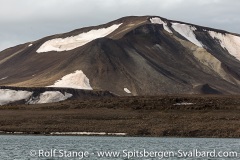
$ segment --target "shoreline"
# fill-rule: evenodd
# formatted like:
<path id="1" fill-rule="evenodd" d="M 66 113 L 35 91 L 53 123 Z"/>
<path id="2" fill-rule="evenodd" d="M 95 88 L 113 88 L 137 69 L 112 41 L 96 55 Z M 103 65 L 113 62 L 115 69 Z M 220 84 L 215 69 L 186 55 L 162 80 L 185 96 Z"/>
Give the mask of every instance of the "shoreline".
<path id="1" fill-rule="evenodd" d="M 142 137 L 176 137 L 215 138 L 240 138 L 240 96 L 192 96 L 180 95 L 177 96 L 134 97 L 102 98 L 104 99 L 74 100 L 50 104 L 30 105 L 12 105 L 0 107 L 0 134 L 9 135 L 45 135 L 49 136 L 54 135 L 64 135 L 89 136 L 93 135 L 100 136 L 119 136 Z"/>
<path id="2" fill-rule="evenodd" d="M 200 139 L 204 138 L 203 139 L 207 138 L 208 139 L 240 139 L 240 137 L 203 137 L 205 136 L 194 137 L 176 136 L 153 136 L 149 135 L 147 136 L 127 135 L 129 134 L 124 135 L 120 135 L 108 134 L 102 135 L 96 134 L 88 135 L 70 134 L 60 134 L 42 133 L 32 133 L 24 132 L 20 133 L 8 132 L 0 132 L 0 136 L 33 136 L 51 136 L 53 137 L 58 136 L 62 136 L 66 137 L 70 136 L 81 137 L 129 137 L 146 138 L 187 138 L 192 139 L 196 138 Z"/>
<path id="3" fill-rule="evenodd" d="M 4 132 L 6 131 L 0 131 L 0 135 L 27 135 L 25 136 L 30 135 L 34 135 L 38 136 L 36 135 L 49 136 L 108 136 L 125 137 L 129 135 L 126 133 L 114 133 L 98 132 L 58 132 L 42 133 L 26 132 L 20 132 L 8 131 Z"/>

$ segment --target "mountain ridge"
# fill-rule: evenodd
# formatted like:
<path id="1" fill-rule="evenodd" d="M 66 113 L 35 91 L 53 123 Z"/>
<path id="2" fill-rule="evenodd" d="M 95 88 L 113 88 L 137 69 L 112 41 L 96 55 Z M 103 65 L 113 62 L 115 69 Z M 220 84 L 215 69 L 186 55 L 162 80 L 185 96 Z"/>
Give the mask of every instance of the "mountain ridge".
<path id="1" fill-rule="evenodd" d="M 74 29 L 70 31 L 66 32 L 63 32 L 58 34 L 54 34 L 47 36 L 44 37 L 34 41 L 22 43 L 23 44 L 19 44 L 15 46 L 14 46 L 4 49 L 1 51 L 0 52 L 2 52 L 9 49 L 22 45 L 28 45 L 32 42 L 38 41 L 47 38 L 52 38 L 54 36 L 61 36 L 61 35 L 70 33 L 78 31 L 85 31 L 89 30 L 93 28 L 100 27 L 102 27 L 108 24 L 111 24 L 118 21 L 122 21 L 123 19 L 130 18 L 143 18 L 143 17 L 147 18 L 147 20 L 151 18 L 157 17 L 162 19 L 168 21 L 179 23 L 190 25 L 196 26 L 202 28 L 204 28 L 215 31 L 227 33 L 238 36 L 240 36 L 240 33 L 231 32 L 223 29 L 219 29 L 211 27 L 201 25 L 197 24 L 190 23 L 182 21 L 175 20 L 171 19 L 169 19 L 159 16 L 150 15 L 147 15 L 143 16 L 127 16 L 110 21 L 110 22 L 98 25 L 95 25 L 83 27 L 78 29 Z"/>

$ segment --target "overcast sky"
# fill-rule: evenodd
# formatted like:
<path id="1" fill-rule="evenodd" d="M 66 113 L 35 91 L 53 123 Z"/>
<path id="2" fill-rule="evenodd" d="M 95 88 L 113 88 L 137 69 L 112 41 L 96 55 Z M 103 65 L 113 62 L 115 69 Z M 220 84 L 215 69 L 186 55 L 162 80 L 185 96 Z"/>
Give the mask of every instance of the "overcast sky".
<path id="1" fill-rule="evenodd" d="M 91 25 L 96 25 L 108 22 L 124 16 L 137 15 L 137 16 L 146 15 L 155 15 L 164 17 L 168 19 L 178 20 L 210 27 L 222 29 L 233 32 L 240 33 L 240 0 L 0 0 L 1 3 L 0 8 L 0 51 L 8 47 L 27 42 L 36 40 L 49 35 L 71 31 L 71 30 Z"/>

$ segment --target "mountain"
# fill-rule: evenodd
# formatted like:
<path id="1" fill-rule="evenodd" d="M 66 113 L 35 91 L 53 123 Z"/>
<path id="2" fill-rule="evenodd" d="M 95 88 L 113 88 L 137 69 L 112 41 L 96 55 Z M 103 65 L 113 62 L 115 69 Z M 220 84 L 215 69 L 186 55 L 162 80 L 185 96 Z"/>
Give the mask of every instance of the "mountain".
<path id="1" fill-rule="evenodd" d="M 147 16 L 137 17 L 133 16 L 131 17 L 125 17 L 102 25 L 77 29 L 71 32 L 49 36 L 39 40 L 19 45 L 0 52 L 0 86 L 31 87 L 50 87 L 71 88 L 91 90 L 106 90 L 118 95 L 149 95 L 172 94 L 240 94 L 240 35 L 221 30 L 196 25 L 183 22 L 175 21 L 156 16 Z"/>

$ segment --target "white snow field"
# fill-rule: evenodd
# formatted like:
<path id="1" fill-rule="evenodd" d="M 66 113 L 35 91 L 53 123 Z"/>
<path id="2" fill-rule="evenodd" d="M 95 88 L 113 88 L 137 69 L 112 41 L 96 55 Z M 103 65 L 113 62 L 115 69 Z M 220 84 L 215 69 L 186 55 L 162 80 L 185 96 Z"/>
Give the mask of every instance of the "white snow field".
<path id="1" fill-rule="evenodd" d="M 226 49 L 229 53 L 237 59 L 240 60 L 240 37 L 230 34 L 225 34 L 219 33 L 212 31 L 208 31 L 208 32 L 211 36 L 213 38 L 219 40 L 220 43 L 222 47 Z"/>
<path id="2" fill-rule="evenodd" d="M 89 80 L 85 74 L 84 74 L 82 70 L 77 70 L 73 73 L 69 73 L 71 74 L 66 75 L 59 80 L 54 83 L 53 85 L 47 87 L 55 87 L 72 88 L 79 89 L 92 90 L 92 87 L 90 85 Z"/>
<path id="3" fill-rule="evenodd" d="M 108 35 L 117 29 L 122 23 L 120 24 L 115 24 L 107 28 L 103 28 L 82 33 L 78 35 L 65 38 L 58 38 L 46 41 L 45 43 L 41 45 L 39 49 L 38 48 L 37 53 L 40 53 L 52 51 L 57 51 L 57 52 L 73 50 L 74 49 L 84 45 L 96 39 L 107 36 Z"/>
<path id="4" fill-rule="evenodd" d="M 197 40 L 195 35 L 193 31 L 197 30 L 196 29 L 195 27 L 185 24 L 176 23 L 172 23 L 172 28 L 181 35 L 191 42 L 199 47 L 203 47 L 202 43 Z"/>
<path id="5" fill-rule="evenodd" d="M 163 25 L 164 30 L 165 30 L 170 33 L 172 33 L 172 32 L 167 25 L 168 24 L 160 19 L 162 18 L 156 17 L 154 18 L 152 18 L 150 19 L 151 23 L 155 24 L 159 24 Z"/>
<path id="6" fill-rule="evenodd" d="M 73 96 L 72 95 L 72 94 L 67 93 L 63 94 L 61 92 L 57 91 L 47 91 L 43 93 L 41 93 L 39 97 L 37 97 L 34 99 L 31 97 L 33 93 L 33 92 L 19 90 L 19 91 L 7 89 L 0 89 L 0 106 L 15 102 L 17 101 L 24 100 L 26 104 L 36 104 L 47 103 L 51 103 L 56 102 L 63 101 Z"/>
<path id="7" fill-rule="evenodd" d="M 62 92 L 56 91 L 47 91 L 45 92 L 40 94 L 39 98 L 35 99 L 32 99 L 27 103 L 32 104 L 36 104 L 51 103 L 58 102 L 66 100 L 71 97 L 72 97 L 72 94 L 66 93 L 65 91 L 65 94 L 60 93 Z"/>
<path id="8" fill-rule="evenodd" d="M 30 97 L 32 94 L 32 92 L 24 91 L 19 91 L 7 89 L 0 89 L 0 105 L 3 105 L 11 103 L 16 101 L 25 100 L 27 101 Z"/>

